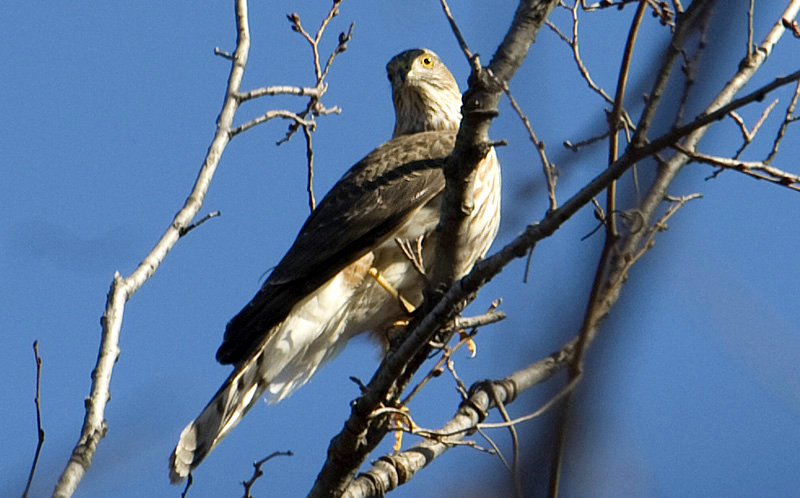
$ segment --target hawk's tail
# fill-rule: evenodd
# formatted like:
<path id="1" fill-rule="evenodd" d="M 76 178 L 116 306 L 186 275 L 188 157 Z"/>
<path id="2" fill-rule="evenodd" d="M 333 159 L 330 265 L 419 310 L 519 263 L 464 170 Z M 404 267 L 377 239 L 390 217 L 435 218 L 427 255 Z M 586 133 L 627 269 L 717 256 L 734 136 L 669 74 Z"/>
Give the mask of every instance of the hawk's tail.
<path id="1" fill-rule="evenodd" d="M 267 392 L 267 403 L 275 403 L 287 397 L 311 378 L 321 365 L 333 358 L 344 346 L 348 336 L 347 320 L 342 319 L 346 309 L 345 305 L 352 294 L 342 291 L 344 277 L 337 277 L 295 307 L 289 317 L 278 326 L 264 334 L 269 338 L 240 363 L 236 365 L 234 370 L 197 418 L 182 431 L 179 442 L 170 456 L 170 480 L 176 484 L 184 480 L 239 422 L 251 407 Z M 323 321 L 319 316 L 331 315 L 329 308 L 337 311 Z"/>
<path id="2" fill-rule="evenodd" d="M 235 369 L 197 418 L 191 422 L 183 429 L 178 443 L 170 456 L 170 480 L 174 485 L 182 482 L 188 475 L 236 425 L 261 396 L 269 384 L 260 373 L 260 360 L 263 360 L 263 354 L 259 354 L 256 358 Z"/>

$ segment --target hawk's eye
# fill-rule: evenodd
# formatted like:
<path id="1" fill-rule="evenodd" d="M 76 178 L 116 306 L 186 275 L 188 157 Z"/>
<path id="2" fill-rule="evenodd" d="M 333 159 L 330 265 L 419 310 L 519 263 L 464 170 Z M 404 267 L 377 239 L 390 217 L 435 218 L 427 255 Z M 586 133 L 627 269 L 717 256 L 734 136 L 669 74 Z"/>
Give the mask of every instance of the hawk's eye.
<path id="1" fill-rule="evenodd" d="M 431 68 L 434 64 L 434 60 L 432 56 L 428 55 L 424 55 L 420 60 L 420 64 L 421 63 L 423 67 Z"/>

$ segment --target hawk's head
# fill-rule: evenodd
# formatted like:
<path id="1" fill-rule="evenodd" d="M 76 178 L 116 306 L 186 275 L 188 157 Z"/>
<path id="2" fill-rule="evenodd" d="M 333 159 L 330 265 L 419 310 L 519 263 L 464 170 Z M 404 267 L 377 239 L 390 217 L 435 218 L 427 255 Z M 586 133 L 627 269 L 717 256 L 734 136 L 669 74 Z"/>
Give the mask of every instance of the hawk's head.
<path id="1" fill-rule="evenodd" d="M 403 52 L 392 58 L 387 65 L 387 74 L 391 84 L 396 117 L 396 121 L 393 136 L 436 130 L 458 130 L 461 118 L 461 95 L 456 82 L 449 70 L 434 52 L 426 49 L 412 49 Z"/>

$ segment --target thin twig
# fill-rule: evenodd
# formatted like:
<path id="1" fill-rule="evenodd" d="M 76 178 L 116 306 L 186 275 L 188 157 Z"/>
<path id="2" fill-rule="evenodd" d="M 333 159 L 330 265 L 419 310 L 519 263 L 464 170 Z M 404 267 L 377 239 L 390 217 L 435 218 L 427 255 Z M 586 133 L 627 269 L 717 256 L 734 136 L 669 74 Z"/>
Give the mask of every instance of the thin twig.
<path id="1" fill-rule="evenodd" d="M 35 402 L 36 411 L 38 442 L 25 489 L 22 496 L 23 498 L 27 498 L 34 476 L 41 450 L 45 440 L 45 432 L 42 427 L 41 414 L 40 393 L 42 361 L 38 351 L 38 340 L 33 342 L 33 346 L 36 366 L 36 382 L 34 404 Z"/>
<path id="2" fill-rule="evenodd" d="M 747 12 L 748 22 L 748 32 L 747 41 L 746 58 L 748 59 L 752 57 L 754 46 L 753 39 L 754 41 L 753 17 L 754 19 L 754 6 L 755 0 L 750 0 L 749 7 Z"/>
<path id="3" fill-rule="evenodd" d="M 506 82 L 496 79 L 502 86 L 505 93 L 509 100 L 510 104 L 522 121 L 539 155 L 542 165 L 547 185 L 549 202 L 550 202 L 550 210 L 554 210 L 558 208 L 555 195 L 556 178 L 555 168 L 548 160 L 545 151 L 545 143 L 539 140 L 533 130 L 529 120 L 513 96 Z"/>
<path id="4" fill-rule="evenodd" d="M 316 125 L 315 121 L 304 119 L 303 115 L 286 110 L 270 110 L 258 117 L 230 130 L 230 134 L 231 138 L 255 126 L 276 118 L 281 118 L 293 121 L 295 125 L 303 127 L 308 127 L 313 129 Z"/>
<path id="5" fill-rule="evenodd" d="M 684 60 L 681 69 L 684 75 L 684 82 L 678 108 L 675 119 L 677 125 L 683 121 L 683 116 L 688 104 L 690 94 L 696 80 L 696 70 L 701 67 L 700 63 L 700 59 L 707 45 L 707 35 L 710 24 L 711 16 L 705 16 L 699 20 L 698 30 L 699 32 L 699 38 L 697 44 L 691 57 L 687 57 L 685 49 L 681 54 Z"/>
<path id="6" fill-rule="evenodd" d="M 800 191 L 800 176 L 793 174 L 771 166 L 765 162 L 757 161 L 743 161 L 735 159 L 708 155 L 689 150 L 676 144 L 675 148 L 688 156 L 695 161 L 715 166 L 719 168 L 717 171 L 706 179 L 707 180 L 714 178 L 723 170 L 731 170 L 739 172 L 754 178 L 786 187 L 790 189 Z"/>
<path id="7" fill-rule="evenodd" d="M 508 427 L 512 441 L 512 478 L 514 497 L 519 498 L 523 497 L 520 468 L 519 463 L 519 440 L 515 426 L 511 423 Z M 497 408 L 506 422 L 510 422 L 510 417 L 502 400 L 497 395 L 496 391 L 493 388 L 490 393 Z"/>
<path id="8" fill-rule="evenodd" d="M 472 317 L 457 317 L 454 321 L 453 329 L 457 330 L 473 329 L 498 322 L 504 320 L 506 316 L 505 312 L 495 310 L 496 305 L 494 305 L 484 314 Z"/>
<path id="9" fill-rule="evenodd" d="M 594 82 L 590 75 L 588 70 L 584 64 L 579 52 L 578 23 L 578 12 L 579 2 L 576 1 L 571 9 L 572 19 L 572 39 L 568 41 L 569 45 L 572 50 L 573 57 L 583 78 L 592 90 L 599 94 L 608 103 L 613 105 L 613 99 L 600 87 Z"/>
<path id="10" fill-rule="evenodd" d="M 234 57 L 233 55 L 226 51 L 221 50 L 219 47 L 215 47 L 214 52 L 214 54 L 230 61 L 233 61 Z"/>
<path id="11" fill-rule="evenodd" d="M 456 388 L 460 395 L 463 400 L 467 399 L 469 395 L 468 390 L 466 385 L 458 375 L 455 369 L 455 363 L 452 358 L 448 358 L 446 362 L 446 367 L 449 372 L 453 378 L 456 384 Z"/>
<path id="12" fill-rule="evenodd" d="M 312 139 L 311 130 L 307 125 L 302 127 L 306 143 L 307 169 L 307 188 L 309 207 L 311 212 L 315 210 L 316 203 L 313 190 L 313 178 L 314 174 L 313 165 L 314 155 L 312 145 Z"/>
<path id="13" fill-rule="evenodd" d="M 478 63 L 472 52 L 469 48 L 450 10 L 446 0 L 440 0 L 441 6 L 461 49 L 472 68 L 474 72 L 480 70 L 479 61 Z"/>
<path id="14" fill-rule="evenodd" d="M 337 55 L 346 51 L 348 43 L 352 37 L 354 24 L 351 23 L 347 33 L 340 33 L 337 45 L 329 56 L 324 68 L 320 65 L 319 44 L 325 30 L 332 19 L 339 14 L 339 6 L 342 0 L 334 0 L 331 7 L 314 36 L 310 34 L 303 28 L 299 15 L 295 13 L 287 15 L 292 30 L 299 33 L 311 46 L 316 81 L 315 94 L 311 95 L 305 109 L 295 114 L 300 120 L 307 120 L 307 124 L 296 120 L 290 125 L 286 134 L 278 143 L 278 146 L 288 141 L 299 128 L 310 126 L 310 131 L 314 131 L 314 116 L 325 115 L 333 113 L 340 113 L 341 109 L 337 107 L 327 108 L 323 106 L 320 99 L 327 87 L 324 81 L 334 60 Z M 310 113 L 311 118 L 307 119 Z"/>
<path id="15" fill-rule="evenodd" d="M 317 87 L 274 86 L 268 86 L 259 88 L 245 92 L 237 93 L 236 96 L 242 102 L 266 96 L 284 95 L 303 96 L 310 96 L 320 98 L 327 89 L 327 86 Z"/>
<path id="16" fill-rule="evenodd" d="M 325 18 L 321 21 L 320 26 L 313 38 L 304 30 L 300 24 L 299 16 L 292 14 L 288 17 L 294 22 L 297 29 L 307 40 L 311 46 L 313 54 L 316 78 L 318 83 L 324 79 L 324 75 L 319 60 L 319 53 L 318 46 L 326 27 L 333 18 L 339 14 L 338 6 L 341 0 L 334 0 L 331 8 Z M 335 50 L 332 56 L 338 52 Z"/>
<path id="17" fill-rule="evenodd" d="M 530 271 L 532 261 L 533 253 L 533 248 L 531 248 L 527 251 L 527 255 L 525 265 L 525 270 L 524 270 L 522 282 L 526 285 L 529 281 Z"/>
<path id="18" fill-rule="evenodd" d="M 499 447 L 489 435 L 483 430 L 479 428 L 476 428 L 476 432 L 480 434 L 489 444 L 492 448 L 494 453 L 510 473 L 514 471 L 511 465 L 507 460 L 503 454 Z"/>
<path id="19" fill-rule="evenodd" d="M 321 79 L 322 81 L 326 77 L 333 62 L 336 56 L 347 50 L 347 43 L 351 40 L 353 35 L 354 23 L 350 23 L 347 33 L 341 32 L 338 37 L 338 43 L 336 48 L 332 51 L 327 60 L 322 72 Z"/>
<path id="20" fill-rule="evenodd" d="M 213 211 L 202 218 L 198 221 L 191 224 L 189 226 L 183 227 L 179 230 L 179 236 L 182 237 L 189 233 L 193 229 L 201 225 L 210 219 L 216 217 L 221 216 L 221 211 Z"/>
<path id="21" fill-rule="evenodd" d="M 570 47 L 574 59 L 581 75 L 591 89 L 601 96 L 608 104 L 613 104 L 613 99 L 599 86 L 595 83 L 591 77 L 588 69 L 585 65 L 580 55 L 578 31 L 578 15 L 577 11 L 579 4 L 584 3 L 576 1 L 571 7 L 561 4 L 565 9 L 570 11 L 572 19 L 572 37 L 571 39 L 565 35 L 550 21 L 546 21 L 545 24 L 563 41 Z M 633 128 L 633 122 L 628 113 L 623 111 L 621 117 L 624 121 L 626 127 Z M 583 9 L 587 11 L 585 4 Z"/>
<path id="22" fill-rule="evenodd" d="M 609 118 L 609 134 L 610 132 L 608 163 L 612 164 L 618 157 L 619 137 L 618 133 L 621 125 L 623 125 L 622 116 L 624 112 L 624 96 L 629 74 L 634 47 L 646 8 L 646 3 L 641 1 L 638 7 L 630 28 L 627 39 L 619 74 L 612 111 Z M 607 191 L 607 200 L 606 211 L 608 215 L 606 219 L 606 245 L 613 245 L 617 237 L 616 216 L 616 182 L 612 182 Z"/>
<path id="23" fill-rule="evenodd" d="M 580 380 L 580 378 L 576 378 L 571 381 L 554 396 L 538 409 L 533 412 L 517 418 L 503 422 L 495 423 L 481 423 L 477 426 L 483 429 L 500 428 L 510 427 L 539 417 L 545 413 L 562 400 L 566 396 L 573 391 L 575 387 Z"/>
<path id="24" fill-rule="evenodd" d="M 556 35 L 558 37 L 566 44 L 571 45 L 571 40 L 565 35 L 563 33 L 558 27 L 549 20 L 545 21 L 545 25 L 553 31 Z"/>
<path id="25" fill-rule="evenodd" d="M 243 481 L 242 483 L 244 490 L 243 498 L 252 498 L 250 491 L 256 480 L 265 475 L 261 468 L 266 462 L 277 456 L 293 456 L 292 451 L 276 451 L 262 459 L 253 463 L 254 469 L 253 475 L 251 477 L 248 481 Z"/>
<path id="26" fill-rule="evenodd" d="M 302 26 L 299 15 L 296 13 L 287 14 L 287 17 L 292 25 L 291 29 L 296 32 L 300 33 L 308 42 L 312 49 L 314 68 L 315 66 L 315 75 L 318 80 L 321 75 L 321 69 L 319 63 L 319 58 L 317 42 Z M 330 10 L 326 19 L 331 16 L 331 13 L 335 10 L 335 6 Z M 323 20 L 323 26 L 328 23 Z"/>
<path id="27" fill-rule="evenodd" d="M 570 140 L 565 140 L 562 145 L 566 148 L 574 152 L 578 152 L 582 147 L 587 146 L 602 140 L 609 136 L 609 132 L 606 131 L 600 135 L 595 136 L 578 142 L 574 144 Z"/>
<path id="28" fill-rule="evenodd" d="M 579 382 L 581 378 L 574 378 L 563 388 L 538 409 L 528 414 L 512 419 L 505 413 L 503 422 L 490 423 L 484 422 L 477 423 L 473 426 L 460 427 L 458 430 L 433 430 L 421 428 L 412 421 L 412 425 L 416 429 L 407 431 L 412 434 L 422 436 L 426 438 L 438 440 L 450 443 L 450 438 L 469 433 L 476 429 L 488 429 L 511 428 L 521 423 L 530 421 L 541 416 L 561 401 L 572 392 Z M 676 199 L 679 205 L 665 215 L 665 220 L 672 216 L 677 209 L 684 204 L 687 200 L 680 199 Z M 484 387 L 485 391 L 492 397 L 492 401 L 495 402 L 494 395 L 489 387 Z M 386 408 L 377 413 L 395 410 Z M 499 408 L 499 405 L 493 405 Z M 488 384 L 493 385 L 490 381 Z M 472 392 L 473 388 L 468 391 Z M 574 343 L 570 342 L 569 345 Z"/>
<path id="29" fill-rule="evenodd" d="M 399 406 L 406 406 L 410 401 L 432 378 L 440 376 L 443 371 L 442 365 L 451 358 L 453 354 L 475 337 L 480 326 L 487 325 L 505 319 L 505 313 L 499 311 L 495 311 L 493 307 L 485 313 L 476 317 L 457 318 L 453 326 L 454 330 L 469 329 L 473 329 L 470 333 L 463 336 L 452 348 L 448 347 L 444 348 L 442 355 L 437 362 L 422 379 L 399 404 Z"/>
<path id="30" fill-rule="evenodd" d="M 677 198 L 667 195 L 664 196 L 664 200 L 670 202 L 671 204 L 666 213 L 651 226 L 641 232 L 645 234 L 639 249 L 628 257 L 616 276 L 609 277 L 608 286 L 613 289 L 619 288 L 627 277 L 627 273 L 634 264 L 641 259 L 643 255 L 655 246 L 655 237 L 656 233 L 665 231 L 669 228 L 666 223 L 681 207 L 691 200 L 698 199 L 703 197 L 701 193 L 695 193 Z M 637 213 L 643 218 L 642 213 Z"/>
<path id="31" fill-rule="evenodd" d="M 789 124 L 797 120 L 799 118 L 793 116 L 794 111 L 800 95 L 800 80 L 798 80 L 791 101 L 787 107 L 784 119 L 778 131 L 771 150 L 764 162 L 764 164 L 769 165 L 777 154 L 780 142 L 783 140 L 787 128 Z"/>
<path id="32" fill-rule="evenodd" d="M 732 157 L 736 160 L 750 144 L 755 137 L 758 131 L 767 118 L 769 114 L 778 103 L 778 99 L 775 99 L 771 104 L 767 106 L 751 130 L 748 130 L 743 118 L 737 113 L 733 111 L 728 115 L 738 124 L 743 137 L 743 144 Z"/>

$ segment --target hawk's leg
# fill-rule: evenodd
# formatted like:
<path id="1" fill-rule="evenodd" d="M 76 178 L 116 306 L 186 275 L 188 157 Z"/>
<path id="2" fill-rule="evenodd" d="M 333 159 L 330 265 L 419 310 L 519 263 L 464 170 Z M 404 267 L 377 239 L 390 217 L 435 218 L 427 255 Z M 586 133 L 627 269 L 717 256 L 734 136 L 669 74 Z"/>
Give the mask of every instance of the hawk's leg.
<path id="1" fill-rule="evenodd" d="M 370 267 L 369 273 L 376 281 L 383 288 L 398 301 L 403 310 L 410 316 L 415 310 L 415 306 L 402 296 L 380 273 L 375 267 Z"/>

